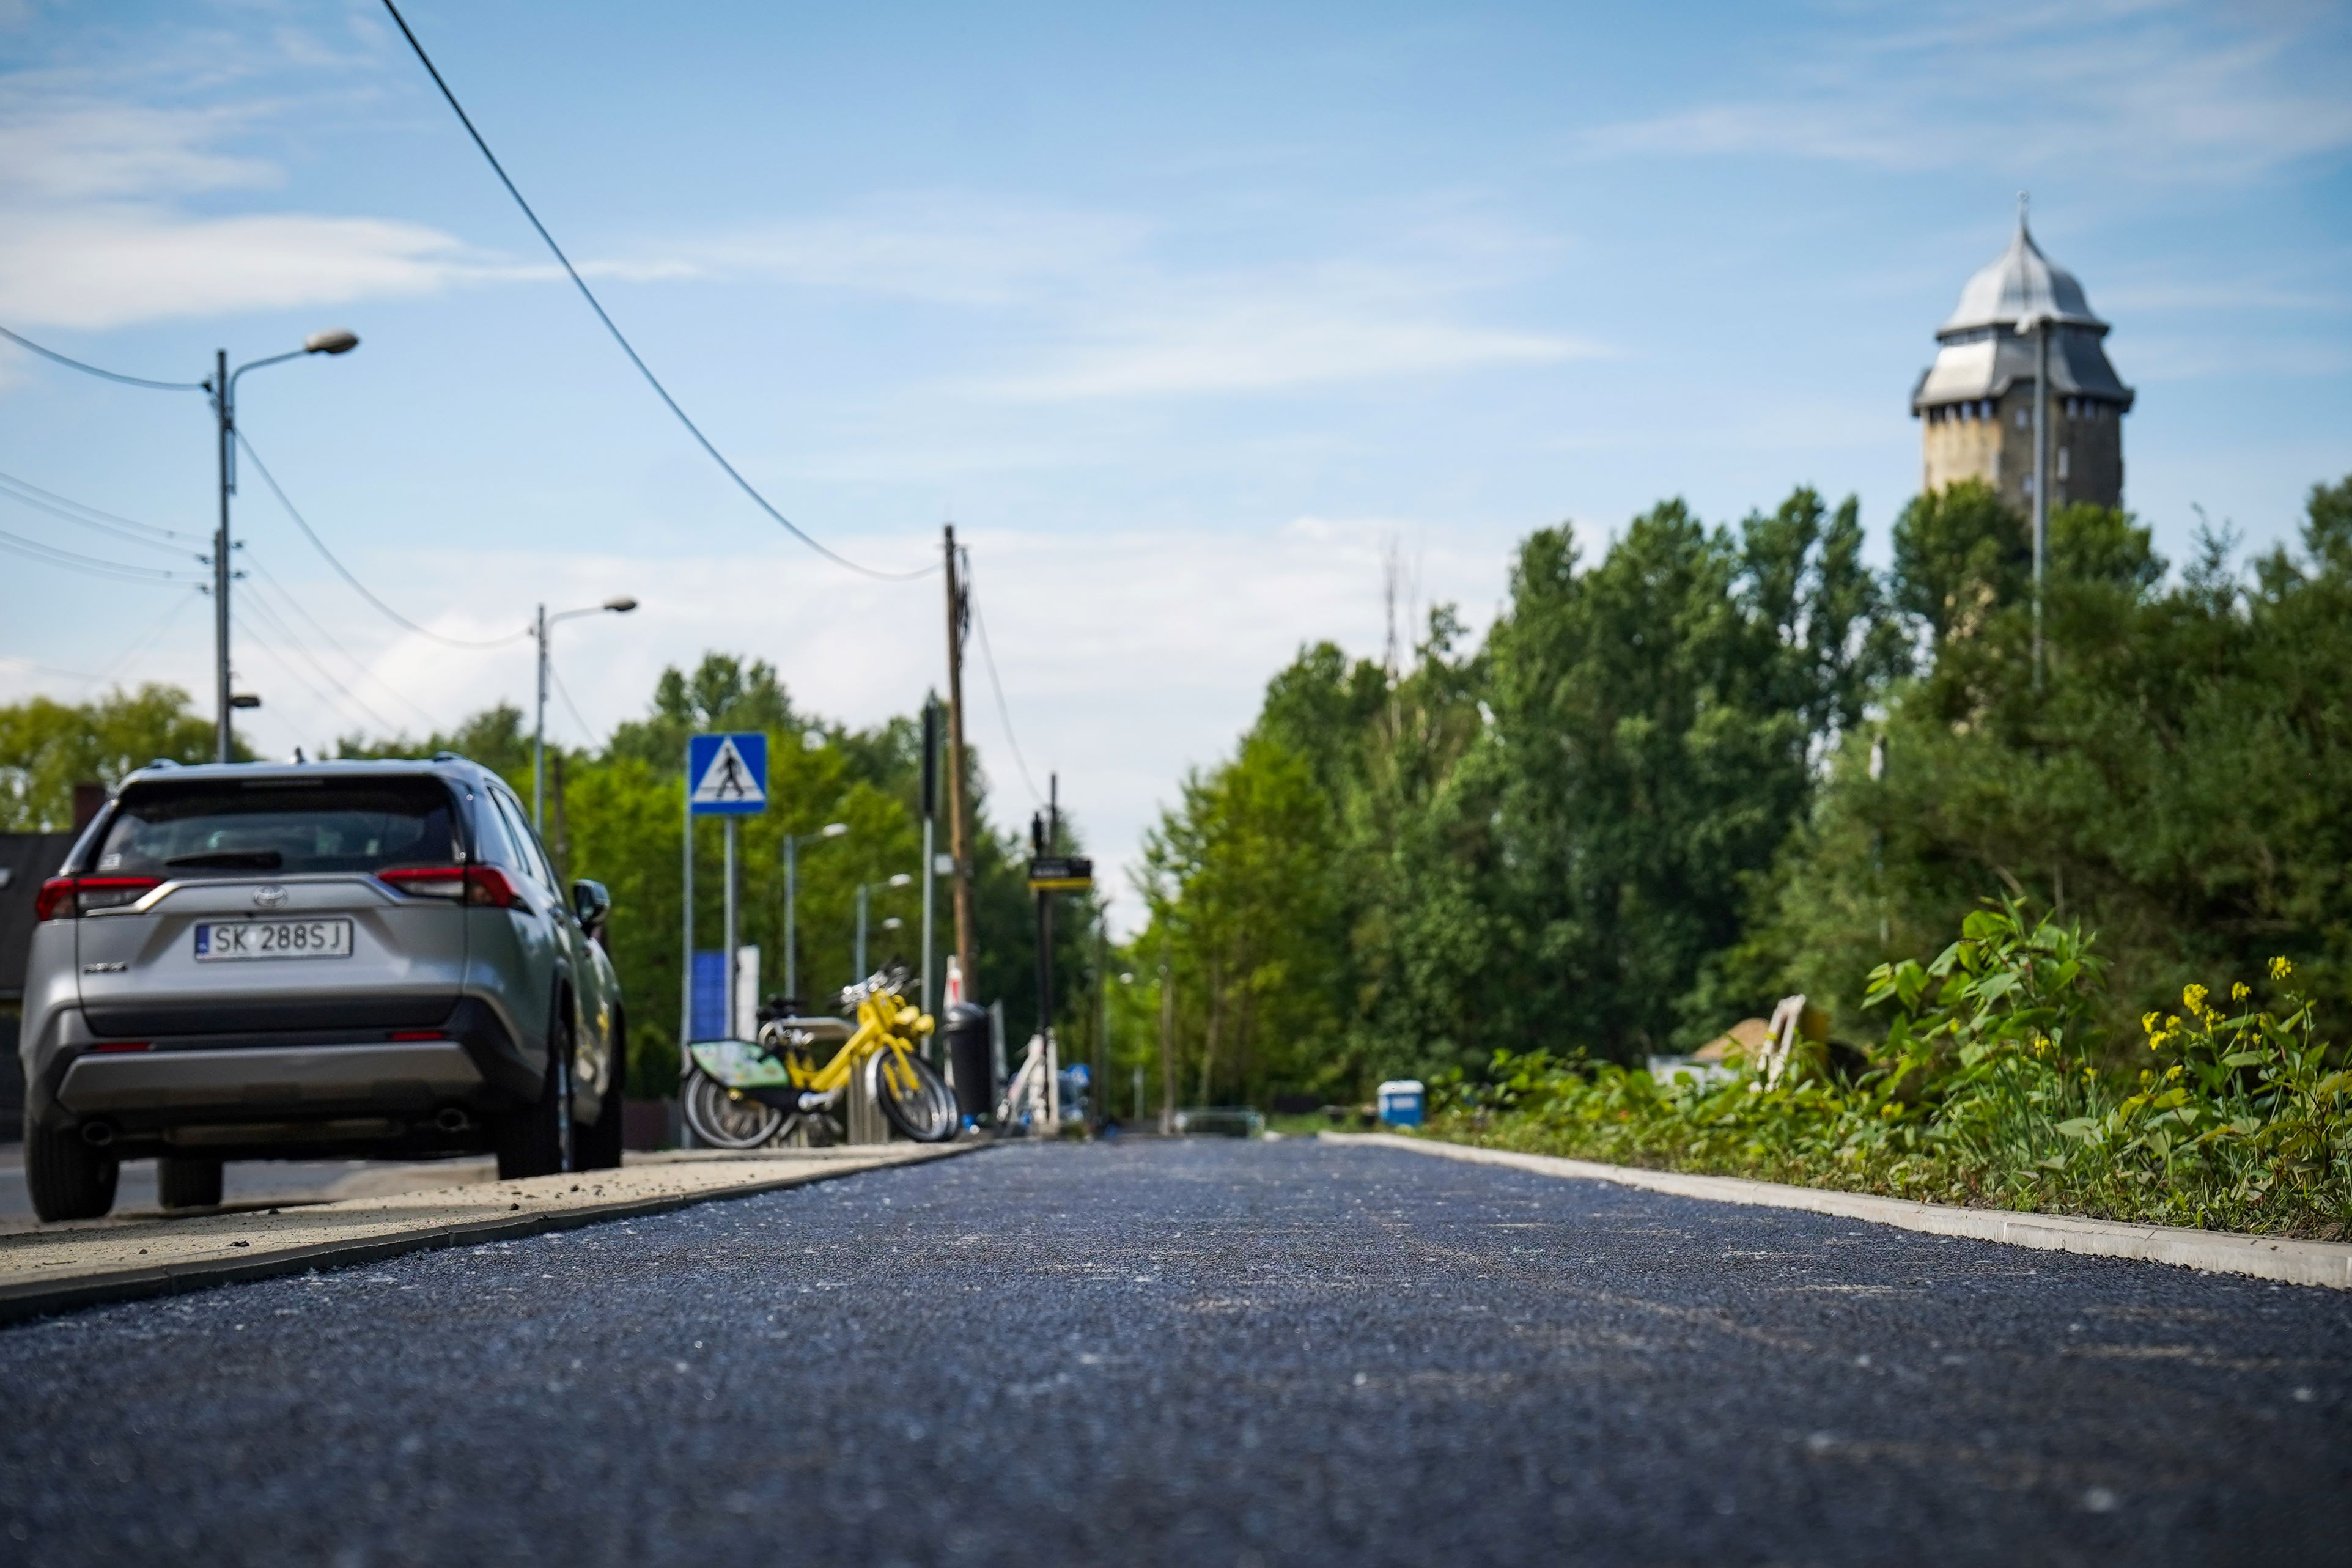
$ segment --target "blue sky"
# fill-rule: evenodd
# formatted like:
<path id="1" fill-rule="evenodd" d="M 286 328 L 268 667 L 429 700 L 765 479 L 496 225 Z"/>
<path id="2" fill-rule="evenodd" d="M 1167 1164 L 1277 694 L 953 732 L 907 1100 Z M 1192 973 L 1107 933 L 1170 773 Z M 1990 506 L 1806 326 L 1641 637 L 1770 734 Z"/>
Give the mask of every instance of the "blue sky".
<path id="1" fill-rule="evenodd" d="M 1565 517 L 1598 544 L 1638 509 L 1672 494 L 1726 521 L 1804 484 L 1859 497 L 1876 538 L 1918 482 L 1918 434 L 1905 400 L 1964 278 L 2005 244 L 2016 191 L 2030 187 L 2043 246 L 2084 279 L 2139 406 L 2126 425 L 2127 499 L 2177 557 L 2203 509 L 2262 545 L 2290 536 L 2303 492 L 2352 465 L 2352 21 L 2339 5 L 1303 6 L 669 7 L 415 0 L 406 13 L 503 160 L 670 386 L 779 507 L 838 549 L 881 567 L 922 564 L 950 517 L 973 546 L 978 590 L 1029 771 L 1053 769 L 1104 852 L 1123 857 L 1181 769 L 1226 750 L 1270 672 L 1307 638 L 1378 649 L 1384 556 L 1403 560 L 1410 596 L 1491 615 L 1515 538 Z M 820 562 L 734 496 L 630 371 L 522 225 L 375 5 L 256 1 L 92 7 L 0 0 L 0 323 L 115 369 L 178 380 L 348 325 L 360 351 L 260 371 L 243 383 L 244 426 L 299 505 L 379 594 L 444 632 L 491 636 L 552 605 L 636 593 L 642 613 L 563 628 L 557 730 L 575 741 L 638 709 L 657 669 L 718 646 L 771 657 L 808 705 L 855 722 L 912 707 L 942 663 L 936 584 L 872 585 Z M 251 737 L 274 750 L 529 696 L 528 647 L 470 654 L 402 632 L 339 585 L 247 473 L 237 512 L 248 551 L 315 618 L 240 629 L 240 681 L 266 695 Z M 209 528 L 212 435 L 200 401 L 107 386 L 0 347 L 0 472 L 157 526 Z M 206 687 L 206 608 L 182 587 L 115 587 L 9 558 L 0 564 L 0 696 L 155 677 Z M 981 671 L 973 726 L 1008 821 L 1027 806 Z M 2 528 L 120 559 L 150 554 L 3 501 Z"/>

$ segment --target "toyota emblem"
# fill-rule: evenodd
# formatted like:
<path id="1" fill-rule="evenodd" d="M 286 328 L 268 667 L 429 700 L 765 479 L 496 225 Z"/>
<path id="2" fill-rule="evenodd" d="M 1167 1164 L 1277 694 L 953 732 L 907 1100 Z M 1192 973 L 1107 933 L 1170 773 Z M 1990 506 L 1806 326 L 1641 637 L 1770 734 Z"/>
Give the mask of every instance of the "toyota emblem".
<path id="1" fill-rule="evenodd" d="M 252 902 L 257 907 L 265 909 L 274 909 L 285 904 L 288 896 L 287 889 L 283 885 L 268 884 L 257 889 L 252 895 Z"/>

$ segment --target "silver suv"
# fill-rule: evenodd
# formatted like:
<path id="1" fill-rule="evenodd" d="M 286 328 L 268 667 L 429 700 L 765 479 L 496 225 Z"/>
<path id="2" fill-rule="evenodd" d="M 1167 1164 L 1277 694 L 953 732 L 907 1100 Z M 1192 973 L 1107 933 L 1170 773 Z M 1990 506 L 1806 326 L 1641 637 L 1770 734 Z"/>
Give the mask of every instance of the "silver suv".
<path id="1" fill-rule="evenodd" d="M 611 901 L 594 882 L 562 890 L 520 804 L 494 773 L 450 753 L 422 761 L 179 767 L 160 763 L 130 776 L 38 894 L 20 1041 L 26 1078 L 25 1166 L 31 1199 L 43 1220 L 100 1217 L 111 1207 L 121 1159 L 154 1155 L 164 1206 L 217 1205 L 225 1160 L 328 1155 L 412 1157 L 494 1150 L 504 1178 L 620 1164 L 625 1040 L 620 985 L 600 939 Z"/>

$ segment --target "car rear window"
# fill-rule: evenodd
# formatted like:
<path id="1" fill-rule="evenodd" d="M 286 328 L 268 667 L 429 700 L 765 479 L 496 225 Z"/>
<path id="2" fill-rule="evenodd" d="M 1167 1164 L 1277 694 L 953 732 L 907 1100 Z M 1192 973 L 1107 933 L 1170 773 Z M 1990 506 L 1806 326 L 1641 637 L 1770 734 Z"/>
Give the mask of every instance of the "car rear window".
<path id="1" fill-rule="evenodd" d="M 417 779 L 331 780 L 211 780 L 145 785 L 127 793 L 102 841 L 91 868 L 98 873 L 180 878 L 277 873 L 373 872 L 394 865 L 447 863 L 456 859 L 451 794 L 437 779 Z"/>

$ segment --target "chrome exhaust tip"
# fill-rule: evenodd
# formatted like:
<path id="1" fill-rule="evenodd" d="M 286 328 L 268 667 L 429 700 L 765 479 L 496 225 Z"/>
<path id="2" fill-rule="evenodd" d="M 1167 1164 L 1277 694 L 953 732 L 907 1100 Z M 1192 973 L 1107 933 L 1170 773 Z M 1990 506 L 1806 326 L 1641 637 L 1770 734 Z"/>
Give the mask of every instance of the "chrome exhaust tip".
<path id="1" fill-rule="evenodd" d="M 94 1121 L 83 1124 L 79 1134 L 87 1145 L 95 1148 L 109 1147 L 116 1140 L 116 1130 L 110 1123 L 100 1121 Z"/>
<path id="2" fill-rule="evenodd" d="M 454 1106 L 442 1108 L 436 1115 L 433 1124 L 437 1130 L 445 1134 L 458 1134 L 468 1130 L 473 1124 L 467 1111 Z"/>

